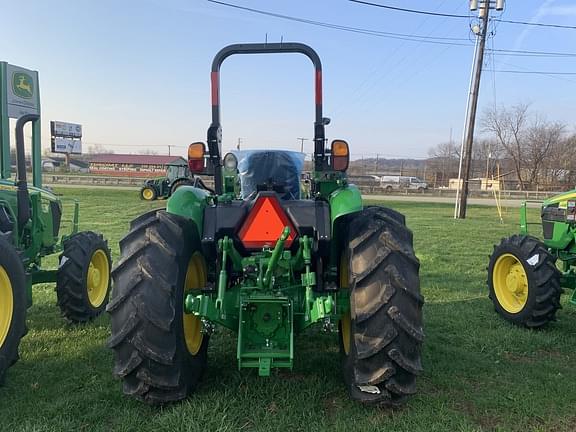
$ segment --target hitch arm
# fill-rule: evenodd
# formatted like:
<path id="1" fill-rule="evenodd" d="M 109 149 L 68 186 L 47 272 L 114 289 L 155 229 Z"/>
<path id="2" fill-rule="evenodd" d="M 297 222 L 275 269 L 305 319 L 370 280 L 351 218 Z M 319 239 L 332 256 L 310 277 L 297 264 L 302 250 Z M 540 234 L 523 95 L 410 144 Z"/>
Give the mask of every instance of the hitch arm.
<path id="1" fill-rule="evenodd" d="M 265 275 L 264 277 L 263 284 L 266 287 L 270 285 L 273 273 L 276 268 L 283 251 L 285 242 L 290 234 L 291 230 L 287 225 L 283 230 L 279 239 L 278 239 L 270 257 Z"/>

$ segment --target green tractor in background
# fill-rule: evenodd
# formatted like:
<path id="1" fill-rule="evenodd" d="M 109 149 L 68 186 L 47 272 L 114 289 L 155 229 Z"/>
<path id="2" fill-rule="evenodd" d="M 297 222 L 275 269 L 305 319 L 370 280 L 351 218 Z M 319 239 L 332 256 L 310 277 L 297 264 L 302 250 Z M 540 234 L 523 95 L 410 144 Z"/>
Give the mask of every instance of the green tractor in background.
<path id="1" fill-rule="evenodd" d="M 186 162 L 183 161 L 182 164 L 173 163 L 168 165 L 165 177 L 159 177 L 146 180 L 140 191 L 140 198 L 147 201 L 151 201 L 162 198 L 169 198 L 180 186 L 187 185 L 194 186 L 195 182 L 194 176 L 191 174 Z"/>
<path id="2" fill-rule="evenodd" d="M 419 284 L 419 262 L 414 253 L 412 234 L 400 213 L 383 207 L 364 207 L 359 189 L 347 181 L 349 150 L 347 142 L 337 139 L 326 149 L 325 127 L 330 121 L 322 116 L 322 74 L 319 56 L 309 46 L 297 43 L 235 44 L 220 50 L 212 64 L 212 121 L 207 134 L 208 150 L 202 142 L 189 145 L 188 163 L 192 173 L 214 176 L 214 191 L 192 186 L 180 187 L 168 201 L 166 210 L 154 210 L 133 220 L 129 232 L 120 243 L 121 259 L 113 272 L 114 290 L 107 309 L 111 315 L 111 336 L 107 345 L 115 351 L 114 374 L 122 380 L 124 393 L 151 404 L 162 404 L 187 398 L 197 387 L 207 367 L 207 355 L 210 336 L 218 325 L 237 332 L 236 353 L 238 369 L 255 368 L 260 376 L 270 376 L 275 368 L 293 368 L 295 360 L 294 337 L 316 324 L 328 331 L 339 329 L 342 372 L 351 397 L 362 402 L 399 405 L 416 392 L 416 377 L 422 372 L 421 349 L 424 337 L 422 318 L 423 299 Z M 314 169 L 311 181 L 310 199 L 301 199 L 300 180 L 303 162 L 302 153 L 262 150 L 221 156 L 222 132 L 220 122 L 219 73 L 222 60 L 233 54 L 256 54 L 261 53 L 302 53 L 310 58 L 315 67 Z M 237 194 L 238 175 L 242 186 Z"/>
<path id="3" fill-rule="evenodd" d="M 60 236 L 63 206 L 58 197 L 41 186 L 41 178 L 35 178 L 39 170 L 34 170 L 34 186 L 27 186 L 23 128 L 27 122 L 39 120 L 38 115 L 26 115 L 19 118 L 16 124 L 16 137 L 17 179 L 0 178 L 0 383 L 3 379 L 6 371 L 18 358 L 19 342 L 26 332 L 26 311 L 32 304 L 32 284 L 56 282 L 57 301 L 63 315 L 69 322 L 80 323 L 87 322 L 103 312 L 107 303 L 110 289 L 111 257 L 107 244 L 101 235 L 90 231 L 78 232 L 78 204 L 74 202 L 74 213 L 71 223 L 71 233 Z M 42 259 L 60 252 L 58 269 L 47 269 L 42 267 Z M 33 164 L 41 164 L 40 160 L 33 157 Z"/>
<path id="4" fill-rule="evenodd" d="M 541 209 L 541 221 L 543 240 L 530 235 L 528 231 L 527 206 L 528 201 L 522 204 L 520 214 L 520 234 L 503 239 L 500 244 L 495 246 L 488 268 L 488 285 L 491 298 L 498 313 L 507 320 L 515 324 L 531 328 L 539 328 L 554 320 L 557 311 L 560 307 L 560 297 L 564 288 L 576 289 L 576 189 L 553 197 L 543 202 Z M 576 290 L 572 297 L 571 302 L 576 305 Z"/>

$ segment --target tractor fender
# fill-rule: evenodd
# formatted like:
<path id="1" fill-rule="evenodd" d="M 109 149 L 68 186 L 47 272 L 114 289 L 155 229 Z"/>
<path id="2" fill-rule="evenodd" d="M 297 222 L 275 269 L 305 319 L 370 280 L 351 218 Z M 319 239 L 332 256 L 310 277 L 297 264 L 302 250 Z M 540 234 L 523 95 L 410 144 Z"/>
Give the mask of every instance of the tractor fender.
<path id="1" fill-rule="evenodd" d="M 202 234 L 204 214 L 204 210 L 207 205 L 207 199 L 210 195 L 210 193 L 202 189 L 191 186 L 181 186 L 174 192 L 168 200 L 166 210 L 169 213 L 179 215 L 193 221 L 197 227 L 199 239 Z"/>
<path id="2" fill-rule="evenodd" d="M 332 227 L 337 219 L 345 215 L 361 211 L 363 208 L 361 191 L 354 185 L 350 185 L 336 190 L 330 194 L 329 199 L 331 223 Z"/>

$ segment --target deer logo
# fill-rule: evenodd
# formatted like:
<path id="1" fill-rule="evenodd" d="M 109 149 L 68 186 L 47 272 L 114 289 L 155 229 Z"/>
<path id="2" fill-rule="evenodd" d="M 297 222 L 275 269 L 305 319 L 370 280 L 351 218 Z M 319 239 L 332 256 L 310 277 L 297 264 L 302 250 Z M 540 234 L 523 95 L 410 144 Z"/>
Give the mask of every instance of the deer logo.
<path id="1" fill-rule="evenodd" d="M 33 82 L 32 77 L 25 73 L 21 72 L 15 72 L 13 75 L 13 91 L 16 96 L 27 99 L 32 98 L 33 94 Z"/>

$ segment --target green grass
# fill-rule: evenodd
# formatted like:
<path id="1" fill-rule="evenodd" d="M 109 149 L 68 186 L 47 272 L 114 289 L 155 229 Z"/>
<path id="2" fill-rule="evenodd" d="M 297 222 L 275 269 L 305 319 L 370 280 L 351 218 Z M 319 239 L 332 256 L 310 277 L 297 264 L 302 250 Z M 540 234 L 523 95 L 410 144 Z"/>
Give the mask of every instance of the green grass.
<path id="1" fill-rule="evenodd" d="M 451 206 L 409 203 L 386 203 L 407 215 L 408 224 L 414 232 L 416 250 L 421 262 L 422 291 L 426 298 L 424 362 L 425 372 L 419 381 L 419 393 L 403 408 L 395 410 L 364 407 L 350 401 L 341 380 L 336 335 L 325 335 L 314 329 L 296 340 L 296 355 L 294 371 L 275 372 L 270 379 L 259 378 L 254 370 L 237 371 L 235 359 L 235 336 L 220 329 L 211 340 L 209 368 L 199 391 L 187 401 L 162 409 L 148 407 L 122 396 L 120 383 L 112 378 L 112 353 L 103 346 L 109 333 L 107 315 L 88 326 L 68 326 L 59 316 L 53 285 L 35 286 L 34 303 L 28 314 L 29 333 L 21 343 L 21 359 L 9 372 L 6 386 L 0 389 L 0 431 L 170 431 L 177 430 L 206 431 L 387 430 L 410 431 L 573 431 L 576 424 L 574 409 L 576 378 L 574 348 L 576 344 L 576 308 L 567 305 L 558 315 L 560 320 L 543 331 L 528 331 L 512 327 L 496 315 L 487 296 L 485 270 L 492 245 L 506 235 L 517 232 L 517 209 L 509 209 L 503 225 L 499 223 L 494 207 L 471 207 L 466 221 L 453 221 Z M 118 258 L 118 243 L 132 218 L 163 203 L 143 204 L 132 191 L 96 191 L 64 189 L 64 195 L 81 199 L 81 228 L 100 230 L 109 239 L 114 258 Z"/>

